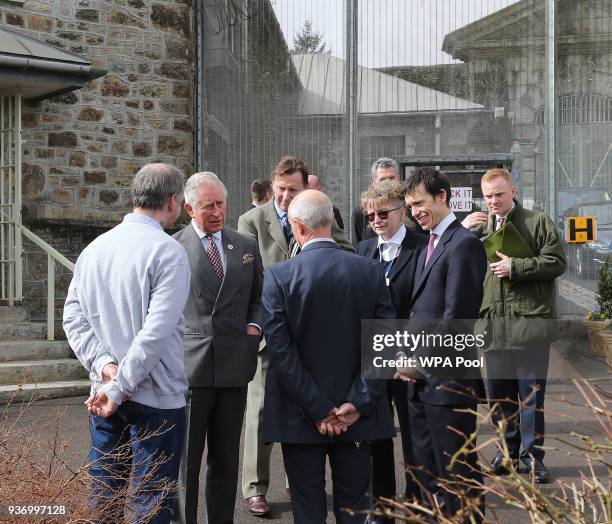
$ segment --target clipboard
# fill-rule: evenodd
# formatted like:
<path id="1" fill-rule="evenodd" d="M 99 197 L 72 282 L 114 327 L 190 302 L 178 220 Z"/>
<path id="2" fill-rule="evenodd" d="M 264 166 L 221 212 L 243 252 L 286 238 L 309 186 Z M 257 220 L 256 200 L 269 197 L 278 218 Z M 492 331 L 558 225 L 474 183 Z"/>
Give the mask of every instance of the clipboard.
<path id="1" fill-rule="evenodd" d="M 530 258 L 535 256 L 534 252 L 521 235 L 512 222 L 507 222 L 499 229 L 493 233 L 482 239 L 488 262 L 496 262 L 500 260 L 496 254 L 496 250 L 512 258 Z"/>

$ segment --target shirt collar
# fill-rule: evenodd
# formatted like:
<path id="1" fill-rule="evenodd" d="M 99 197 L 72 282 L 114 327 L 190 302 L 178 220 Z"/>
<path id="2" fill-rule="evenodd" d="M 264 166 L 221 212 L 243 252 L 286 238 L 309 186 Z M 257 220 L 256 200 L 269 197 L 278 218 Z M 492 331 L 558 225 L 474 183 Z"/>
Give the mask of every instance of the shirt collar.
<path id="1" fill-rule="evenodd" d="M 307 241 L 301 248 L 302 252 L 303 251 L 305 247 L 311 244 L 313 244 L 317 242 L 330 242 L 335 243 L 335 240 L 332 238 L 317 238 Z"/>
<path id="2" fill-rule="evenodd" d="M 205 238 L 208 234 L 202 231 L 198 226 L 194 220 L 193 219 L 191 223 L 196 233 L 200 239 L 201 239 Z M 222 235 L 221 231 L 219 231 L 212 234 L 213 237 L 220 241 L 222 240 Z"/>
<path id="3" fill-rule="evenodd" d="M 431 232 L 432 234 L 436 234 L 438 238 L 442 238 L 441 237 L 449 226 L 456 220 L 456 216 L 451 212 L 448 216 L 441 221 Z"/>
<path id="4" fill-rule="evenodd" d="M 140 223 L 150 225 L 159 229 L 163 230 L 163 227 L 160 222 L 154 219 L 147 215 L 139 213 L 129 213 L 124 216 L 123 222 Z"/>
<path id="5" fill-rule="evenodd" d="M 287 212 L 282 210 L 277 204 L 276 200 L 274 198 L 274 207 L 276 211 L 278 218 L 281 220 L 285 219 Z"/>
<path id="6" fill-rule="evenodd" d="M 390 239 L 385 241 L 382 236 L 378 236 L 378 247 L 382 244 L 392 244 L 397 246 L 401 245 L 405 237 L 406 233 L 406 228 L 402 225 L 394 235 Z"/>
<path id="7" fill-rule="evenodd" d="M 501 218 L 506 218 L 514 208 L 515 206 L 514 200 L 512 206 L 505 215 L 495 215 L 497 220 L 498 220 Z"/>

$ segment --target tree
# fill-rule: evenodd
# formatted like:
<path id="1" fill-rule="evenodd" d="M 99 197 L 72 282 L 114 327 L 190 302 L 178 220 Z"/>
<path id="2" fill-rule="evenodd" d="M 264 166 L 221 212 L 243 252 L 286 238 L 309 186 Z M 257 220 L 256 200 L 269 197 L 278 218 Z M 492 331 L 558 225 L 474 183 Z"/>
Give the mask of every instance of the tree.
<path id="1" fill-rule="evenodd" d="M 325 42 L 322 42 L 323 38 L 323 34 L 319 32 L 313 31 L 311 20 L 306 19 L 301 30 L 295 34 L 294 41 L 294 46 L 290 53 L 295 54 L 300 54 L 327 53 L 331 52 L 331 50 L 326 48 Z"/>

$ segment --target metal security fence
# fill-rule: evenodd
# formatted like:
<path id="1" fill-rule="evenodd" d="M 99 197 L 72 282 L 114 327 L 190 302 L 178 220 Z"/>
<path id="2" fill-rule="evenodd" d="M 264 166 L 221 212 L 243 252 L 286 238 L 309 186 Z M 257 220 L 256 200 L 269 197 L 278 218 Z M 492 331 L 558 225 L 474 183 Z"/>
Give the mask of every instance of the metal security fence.
<path id="1" fill-rule="evenodd" d="M 360 193 L 370 185 L 370 164 L 379 156 L 451 158 L 469 156 L 512 155 L 514 174 L 524 206 L 545 210 L 562 227 L 566 216 L 593 212 L 598 218 L 598 245 L 567 246 L 570 268 L 560 309 L 568 314 L 582 314 L 594 304 L 597 269 L 612 244 L 607 218 L 612 180 L 612 3 L 595 0 L 377 0 L 210 0 L 195 4 L 199 27 L 198 169 L 212 169 L 226 182 L 230 195 L 229 223 L 234 224 L 250 202 L 249 187 L 254 178 L 267 177 L 278 158 L 286 153 L 303 156 L 346 218 L 359 199 Z"/>
<path id="2" fill-rule="evenodd" d="M 22 292 L 21 229 L 21 140 L 20 136 L 21 128 L 21 98 L 19 94 L 12 96 L 0 96 L 0 300 L 10 302 L 21 299 Z"/>

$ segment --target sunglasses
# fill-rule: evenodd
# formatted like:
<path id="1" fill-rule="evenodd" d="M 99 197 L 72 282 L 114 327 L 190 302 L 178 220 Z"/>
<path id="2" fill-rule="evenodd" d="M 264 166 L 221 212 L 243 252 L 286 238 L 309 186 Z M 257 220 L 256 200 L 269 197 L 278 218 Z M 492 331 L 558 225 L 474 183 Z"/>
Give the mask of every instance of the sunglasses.
<path id="1" fill-rule="evenodd" d="M 397 210 L 402 209 L 403 205 L 389 210 L 381 210 L 376 212 L 368 213 L 364 214 L 368 221 L 370 222 L 374 222 L 377 215 L 379 219 L 383 220 L 387 219 L 390 212 Z"/>

